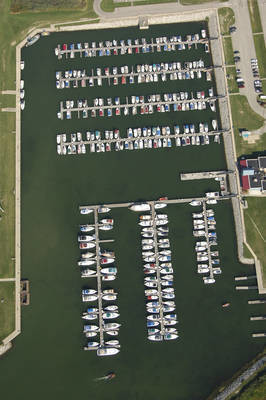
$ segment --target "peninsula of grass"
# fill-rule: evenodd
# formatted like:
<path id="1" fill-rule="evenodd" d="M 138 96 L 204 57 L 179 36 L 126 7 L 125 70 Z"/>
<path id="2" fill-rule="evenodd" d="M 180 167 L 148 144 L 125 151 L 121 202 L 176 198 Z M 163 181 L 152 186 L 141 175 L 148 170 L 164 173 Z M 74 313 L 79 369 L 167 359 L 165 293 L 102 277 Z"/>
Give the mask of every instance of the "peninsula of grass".
<path id="1" fill-rule="evenodd" d="M 255 35 L 253 36 L 257 59 L 258 59 L 258 63 L 260 76 L 262 78 L 266 78 L 266 50 L 265 46 L 264 35 L 262 34 L 260 35 Z"/>
<path id="2" fill-rule="evenodd" d="M 251 24 L 253 33 L 259 33 L 263 32 L 260 15 L 258 4 L 257 0 L 248 0 L 248 5 L 250 17 Z"/>
<path id="3" fill-rule="evenodd" d="M 266 285 L 266 227 L 266 198 L 252 197 L 247 198 L 248 204 L 248 209 L 244 210 L 245 222 L 246 233 L 247 241 L 255 253 L 261 264 L 263 275 L 263 280 L 264 288 Z"/>
<path id="4" fill-rule="evenodd" d="M 0 345 L 2 340 L 14 331 L 15 325 L 15 308 L 13 299 L 15 295 L 15 282 L 0 282 L 0 322 L 1 320 L 0 329 Z"/>
<path id="5" fill-rule="evenodd" d="M 228 87 L 229 93 L 239 93 L 239 89 L 236 82 L 236 68 L 234 67 L 228 67 L 227 69 L 226 67 L 226 72 Z"/>
<path id="6" fill-rule="evenodd" d="M 261 116 L 255 113 L 250 107 L 246 97 L 241 95 L 237 95 L 233 96 L 230 96 L 231 111 L 232 111 L 233 126 L 236 144 L 236 150 L 237 156 L 248 154 L 253 151 L 261 150 L 261 143 L 257 142 L 257 143 L 251 145 L 244 141 L 240 135 L 240 130 L 248 130 L 250 131 L 258 129 L 263 126 L 264 120 Z M 266 141 L 264 134 L 261 140 Z"/>
<path id="7" fill-rule="evenodd" d="M 223 41 L 224 52 L 225 60 L 225 64 L 228 65 L 233 65 L 234 63 L 234 57 L 233 50 L 232 41 L 231 37 L 225 37 L 221 40 Z"/>
<path id="8" fill-rule="evenodd" d="M 229 27 L 235 24 L 235 17 L 234 13 L 232 9 L 228 7 L 222 7 L 224 8 L 219 8 L 218 11 L 220 26 L 222 36 L 223 35 L 228 35 L 230 34 L 229 29 Z"/>

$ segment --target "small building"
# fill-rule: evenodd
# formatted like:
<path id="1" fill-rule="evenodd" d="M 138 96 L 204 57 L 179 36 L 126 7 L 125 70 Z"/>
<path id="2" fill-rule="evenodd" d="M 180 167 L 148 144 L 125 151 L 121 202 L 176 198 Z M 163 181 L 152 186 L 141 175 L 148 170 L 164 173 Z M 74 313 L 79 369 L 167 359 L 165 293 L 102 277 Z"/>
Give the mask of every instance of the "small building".
<path id="1" fill-rule="evenodd" d="M 266 193 L 266 156 L 262 156 L 255 159 L 240 159 L 240 178 L 242 189 L 251 193 L 264 194 Z"/>

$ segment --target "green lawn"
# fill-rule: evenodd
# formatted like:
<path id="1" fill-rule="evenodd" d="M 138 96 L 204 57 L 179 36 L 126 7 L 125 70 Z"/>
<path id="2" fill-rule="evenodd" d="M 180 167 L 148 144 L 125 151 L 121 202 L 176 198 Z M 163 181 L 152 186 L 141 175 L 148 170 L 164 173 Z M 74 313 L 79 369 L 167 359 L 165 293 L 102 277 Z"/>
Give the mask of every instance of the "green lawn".
<path id="1" fill-rule="evenodd" d="M 131 6 L 131 2 L 119 3 L 114 3 L 113 0 L 102 0 L 101 5 L 101 9 L 105 12 L 112 12 L 114 11 L 116 7 L 124 7 Z"/>
<path id="2" fill-rule="evenodd" d="M 260 261 L 262 266 L 263 273 L 263 277 L 264 287 L 266 284 L 266 198 L 250 197 L 247 199 L 248 203 L 248 209 L 244 210 L 246 232 L 247 240 L 250 245 Z"/>
<path id="3" fill-rule="evenodd" d="M 222 35 L 225 35 L 230 34 L 229 29 L 229 27 L 235 24 L 235 17 L 234 13 L 232 9 L 228 7 L 224 7 L 219 9 L 218 8 L 218 13 L 219 17 L 220 27 Z"/>
<path id="4" fill-rule="evenodd" d="M 264 120 L 261 116 L 257 114 L 251 109 L 245 96 L 236 95 L 234 96 L 230 96 L 230 100 L 232 113 L 233 125 L 236 144 L 236 152 L 238 156 L 260 150 L 266 145 L 266 134 L 263 135 L 261 141 L 258 141 L 254 144 L 249 144 L 240 137 L 239 133 L 239 129 L 254 130 L 259 129 L 263 124 Z"/>
<path id="5" fill-rule="evenodd" d="M 266 51 L 264 39 L 264 35 L 262 34 L 260 35 L 253 35 L 256 52 L 256 54 L 258 61 L 260 76 L 262 78 L 266 78 Z"/>
<path id="6" fill-rule="evenodd" d="M 227 80 L 229 93 L 239 93 L 239 89 L 236 82 L 236 68 L 234 67 L 228 67 L 227 69 L 226 67 Z"/>
<path id="7" fill-rule="evenodd" d="M 16 96 L 14 95 L 0 95 L 0 108 L 11 107 L 13 107 L 13 109 L 16 105 Z"/>
<path id="8" fill-rule="evenodd" d="M 0 319 L 1 323 L 0 324 L 0 344 L 3 339 L 9 335 L 15 328 L 15 310 L 14 303 L 13 299 L 15 294 L 15 282 L 0 282 Z"/>
<path id="9" fill-rule="evenodd" d="M 243 247 L 243 254 L 245 258 L 253 258 L 253 257 L 247 246 L 244 244 Z"/>
<path id="10" fill-rule="evenodd" d="M 50 9 L 56 9 L 56 10 L 60 9 L 64 10 L 68 9 L 84 9 L 87 5 L 87 0 L 44 0 L 46 1 L 40 0 L 12 0 L 11 5 L 11 11 L 15 13 L 20 12 L 36 11 L 40 11 Z"/>
<path id="11" fill-rule="evenodd" d="M 244 384 L 239 393 L 231 397 L 230 396 L 230 400 L 260 400 L 265 399 L 266 387 L 266 369 L 265 367 L 252 379 L 248 380 L 246 384 Z"/>
<path id="12" fill-rule="evenodd" d="M 263 80 L 262 83 L 263 94 L 265 95 L 266 93 L 266 80 Z"/>
<path id="13" fill-rule="evenodd" d="M 263 31 L 261 23 L 260 13 L 259 10 L 257 0 L 248 0 L 248 5 L 250 17 L 251 24 L 253 33 L 255 33 L 262 32 Z"/>
<path id="14" fill-rule="evenodd" d="M 230 65 L 234 64 L 234 57 L 233 50 L 232 41 L 231 37 L 227 37 L 222 39 L 223 41 L 224 52 L 225 58 L 225 63 L 228 65 Z"/>

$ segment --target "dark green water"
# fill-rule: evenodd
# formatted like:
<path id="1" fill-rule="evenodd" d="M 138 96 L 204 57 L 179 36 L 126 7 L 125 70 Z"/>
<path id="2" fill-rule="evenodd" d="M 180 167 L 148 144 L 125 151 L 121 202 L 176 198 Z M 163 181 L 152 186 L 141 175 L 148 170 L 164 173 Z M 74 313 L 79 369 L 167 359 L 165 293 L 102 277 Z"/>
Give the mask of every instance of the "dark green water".
<path id="1" fill-rule="evenodd" d="M 82 333 L 80 289 L 87 284 L 80 276 L 76 263 L 79 253 L 76 241 L 78 223 L 88 220 L 78 214 L 78 205 L 158 198 L 164 194 L 170 197 L 195 196 L 218 188 L 214 181 L 180 182 L 178 173 L 185 171 L 221 169 L 225 167 L 223 147 L 216 144 L 207 146 L 111 153 L 71 157 L 57 157 L 55 139 L 56 133 L 75 131 L 93 127 L 97 128 L 142 126 L 150 124 L 170 124 L 212 119 L 209 112 L 156 114 L 151 116 L 92 120 L 59 121 L 56 116 L 59 101 L 64 99 L 116 95 L 121 88 L 73 89 L 58 92 L 54 87 L 54 71 L 73 66 L 119 65 L 152 61 L 154 56 L 130 56 L 77 60 L 59 62 L 53 55 L 53 49 L 58 43 L 103 39 L 165 35 L 177 32 L 177 26 L 157 26 L 141 33 L 133 28 L 117 31 L 97 31 L 52 35 L 39 41 L 33 47 L 23 50 L 26 105 L 22 120 L 22 276 L 31 280 L 31 305 L 22 311 L 22 334 L 16 339 L 14 349 L 2 358 L 0 365 L 0 385 L 3 398 L 13 400 L 20 398 L 70 400 L 81 398 L 107 400 L 155 400 L 203 400 L 220 382 L 229 377 L 245 362 L 262 349 L 263 342 L 251 340 L 251 332 L 260 330 L 260 322 L 249 322 L 249 316 L 259 314 L 260 307 L 247 305 L 247 299 L 257 296 L 253 293 L 239 293 L 235 291 L 234 276 L 245 272 L 254 273 L 253 268 L 240 265 L 237 261 L 231 203 L 222 201 L 215 207 L 221 264 L 223 272 L 214 286 L 206 287 L 197 273 L 191 220 L 192 207 L 186 205 L 168 206 L 170 237 L 174 260 L 176 301 L 180 339 L 171 343 L 148 343 L 146 338 L 143 279 L 140 246 L 140 237 L 136 214 L 124 209 L 114 210 L 111 215 L 115 218 L 115 228 L 111 235 L 115 240 L 114 246 L 119 274 L 113 285 L 119 292 L 118 302 L 122 325 L 119 336 L 122 350 L 116 357 L 98 358 L 95 353 L 82 351 L 84 340 Z M 151 84 L 122 87 L 119 95 L 153 93 Z M 110 371 L 115 371 L 117 378 L 109 383 L 97 383 L 92 380 Z M 206 54 L 192 52 L 177 53 L 178 59 L 198 59 Z M 178 26 L 178 32 L 199 31 L 200 24 Z M 156 86 L 156 93 L 173 90 L 173 81 Z M 174 53 L 161 54 L 158 59 L 175 60 Z M 181 82 L 175 91 L 191 87 L 191 82 Z M 231 301 L 232 307 L 225 311 L 220 306 L 225 301 Z"/>

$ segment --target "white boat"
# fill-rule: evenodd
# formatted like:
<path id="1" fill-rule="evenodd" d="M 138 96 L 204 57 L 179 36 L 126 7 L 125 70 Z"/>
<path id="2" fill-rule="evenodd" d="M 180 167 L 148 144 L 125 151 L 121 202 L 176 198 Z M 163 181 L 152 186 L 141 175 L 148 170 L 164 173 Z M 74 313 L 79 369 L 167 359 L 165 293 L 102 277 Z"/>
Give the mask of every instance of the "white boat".
<path id="1" fill-rule="evenodd" d="M 160 270 L 160 273 L 164 275 L 168 274 L 172 274 L 173 272 L 173 268 L 169 267 L 171 268 L 168 267 L 166 268 L 164 268 Z"/>
<path id="2" fill-rule="evenodd" d="M 151 250 L 155 247 L 152 245 L 143 245 L 142 248 L 142 250 Z"/>
<path id="3" fill-rule="evenodd" d="M 210 270 L 208 266 L 206 267 L 200 267 L 198 266 L 197 272 L 200 274 L 209 273 Z"/>
<path id="4" fill-rule="evenodd" d="M 109 323 L 104 323 L 104 326 L 103 327 L 105 331 L 111 330 L 115 330 L 119 328 L 121 325 L 121 324 L 113 322 Z"/>
<path id="5" fill-rule="evenodd" d="M 158 287 L 158 283 L 157 282 L 147 281 L 143 284 L 147 287 L 156 288 Z"/>
<path id="6" fill-rule="evenodd" d="M 102 224 L 114 225 L 112 224 L 114 224 L 114 220 L 112 219 L 103 219 L 99 222 Z"/>
<path id="7" fill-rule="evenodd" d="M 80 248 L 81 249 L 91 249 L 95 247 L 96 246 L 95 242 L 82 242 L 82 244 L 81 242 L 79 246 Z"/>
<path id="8" fill-rule="evenodd" d="M 150 211 L 150 205 L 146 203 L 140 203 L 138 204 L 134 204 L 129 207 L 130 210 L 138 212 L 143 211 Z"/>
<path id="9" fill-rule="evenodd" d="M 98 299 L 98 295 L 94 294 L 96 295 L 82 295 L 82 300 L 83 302 L 87 302 L 94 301 Z"/>
<path id="10" fill-rule="evenodd" d="M 163 322 L 165 326 L 171 326 L 176 325 L 178 321 L 177 320 L 165 319 L 164 318 Z"/>
<path id="11" fill-rule="evenodd" d="M 205 284 L 211 284 L 215 283 L 215 279 L 207 277 L 203 277 L 203 280 Z"/>
<path id="12" fill-rule="evenodd" d="M 105 344 L 106 345 L 111 346 L 115 346 L 120 347 L 119 341 L 117 340 L 108 340 L 110 341 L 106 341 Z"/>
<path id="13" fill-rule="evenodd" d="M 112 301 L 117 299 L 117 295 L 115 294 L 106 294 L 102 296 L 102 300 L 103 299 L 107 301 Z"/>
<path id="14" fill-rule="evenodd" d="M 90 332 L 92 331 L 97 332 L 99 331 L 99 327 L 96 325 L 86 325 L 83 327 L 83 331 L 84 333 L 86 332 Z"/>
<path id="15" fill-rule="evenodd" d="M 154 314 L 158 314 L 159 312 L 159 306 L 155 307 L 147 307 L 146 311 L 149 313 Z"/>
<path id="16" fill-rule="evenodd" d="M 158 252 L 160 253 L 158 254 L 163 255 L 167 255 L 165 256 L 170 255 L 171 255 L 171 250 L 163 250 Z"/>
<path id="17" fill-rule="evenodd" d="M 118 330 L 109 330 L 105 332 L 107 335 L 114 336 L 118 336 L 119 333 Z"/>
<path id="18" fill-rule="evenodd" d="M 92 331 L 90 332 L 86 332 L 85 335 L 88 339 L 89 338 L 94 337 L 98 335 L 98 332 L 96 331 Z"/>
<path id="19" fill-rule="evenodd" d="M 145 244 L 149 245 L 150 243 L 150 245 L 154 244 L 154 240 L 152 239 L 143 239 L 142 241 L 142 245 L 147 245 Z"/>
<path id="20" fill-rule="evenodd" d="M 106 213 L 110 211 L 111 209 L 107 207 L 102 207 L 104 206 L 98 208 L 98 213 Z"/>
<path id="21" fill-rule="evenodd" d="M 153 256 L 147 256 L 149 257 L 145 257 L 144 260 L 145 262 L 150 263 L 154 263 L 155 261 L 155 257 Z"/>
<path id="22" fill-rule="evenodd" d="M 89 242 L 95 240 L 96 236 L 94 235 L 79 235 L 78 238 L 78 242 Z"/>
<path id="23" fill-rule="evenodd" d="M 88 341 L 87 346 L 84 347 L 84 350 L 97 349 L 99 347 L 99 343 L 97 342 L 89 342 Z"/>
<path id="24" fill-rule="evenodd" d="M 102 281 L 112 281 L 116 279 L 116 275 L 102 275 Z"/>
<path id="25" fill-rule="evenodd" d="M 160 203 L 162 202 L 158 203 L 155 203 L 154 208 L 157 209 L 161 209 L 166 207 L 168 205 L 165 203 Z"/>
<path id="26" fill-rule="evenodd" d="M 81 254 L 81 257 L 85 259 L 95 257 L 95 253 L 90 252 L 86 252 L 86 253 Z"/>
<path id="27" fill-rule="evenodd" d="M 142 215 L 138 218 L 141 220 L 151 220 L 152 218 L 152 216 L 150 215 Z"/>
<path id="28" fill-rule="evenodd" d="M 175 333 L 166 333 L 164 336 L 164 340 L 171 340 L 179 338 L 177 337 L 179 336 Z"/>
<path id="29" fill-rule="evenodd" d="M 82 294 L 90 294 L 88 295 L 92 294 L 96 294 L 97 292 L 97 290 L 93 289 L 84 289 L 82 292 Z"/>
<path id="30" fill-rule="evenodd" d="M 120 314 L 116 312 L 103 312 L 102 317 L 104 319 L 113 319 L 118 318 Z"/>
<path id="31" fill-rule="evenodd" d="M 106 307 L 105 306 L 104 311 L 114 311 L 118 310 L 118 306 L 116 305 L 110 305 Z"/>
<path id="32" fill-rule="evenodd" d="M 117 268 L 115 267 L 108 267 L 106 268 L 102 268 L 101 271 L 102 274 L 106 274 L 115 275 L 117 272 Z"/>
<path id="33" fill-rule="evenodd" d="M 159 292 L 155 289 L 146 289 L 145 291 L 145 295 L 148 296 L 153 295 L 157 295 L 158 293 Z"/>
<path id="34" fill-rule="evenodd" d="M 163 293 L 162 295 L 163 299 L 174 299 L 175 298 L 175 294 L 173 293 Z"/>
<path id="35" fill-rule="evenodd" d="M 117 354 L 120 350 L 118 348 L 112 347 L 101 347 L 97 349 L 97 355 L 100 356 L 108 356 Z"/>
<path id="36" fill-rule="evenodd" d="M 97 275 L 96 271 L 94 270 L 88 269 L 86 269 L 81 272 L 81 277 L 83 278 L 92 277 L 96 277 Z"/>
<path id="37" fill-rule="evenodd" d="M 143 259 L 144 258 L 150 256 L 154 256 L 154 252 L 152 251 L 143 251 L 142 254 Z"/>
<path id="38" fill-rule="evenodd" d="M 160 219 L 155 221 L 156 225 L 157 226 L 162 226 L 168 224 L 168 219 Z"/>
<path id="39" fill-rule="evenodd" d="M 153 225 L 153 221 L 151 220 L 141 220 L 139 223 L 140 226 L 149 227 L 151 227 Z"/>
<path id="40" fill-rule="evenodd" d="M 82 260 L 78 262 L 78 266 L 87 266 L 95 264 L 97 262 L 94 260 L 89 259 L 85 259 L 83 260 Z"/>
<path id="41" fill-rule="evenodd" d="M 158 314 L 151 314 L 153 315 L 148 315 L 147 318 L 147 320 L 154 321 L 159 321 L 160 319 L 160 315 Z"/>
<path id="42" fill-rule="evenodd" d="M 201 205 L 201 201 L 193 200 L 189 203 L 191 206 L 197 206 Z"/>
<path id="43" fill-rule="evenodd" d="M 156 219 L 167 219 L 168 218 L 167 214 L 157 214 L 156 217 Z"/>
<path id="44" fill-rule="evenodd" d="M 174 293 L 174 289 L 172 288 L 165 288 L 161 291 L 164 293 Z"/>
<path id="45" fill-rule="evenodd" d="M 82 319 L 90 320 L 93 320 L 98 318 L 98 315 L 97 314 L 89 313 L 84 315 L 83 314 Z"/>
<path id="46" fill-rule="evenodd" d="M 100 264 L 109 264 L 114 262 L 115 260 L 115 258 L 111 257 L 104 257 L 100 259 Z"/>
<path id="47" fill-rule="evenodd" d="M 80 225 L 80 230 L 83 232 L 87 232 L 92 231 L 96 228 L 95 227 L 94 225 Z"/>
<path id="48" fill-rule="evenodd" d="M 84 208 L 80 209 L 80 214 L 89 214 L 93 212 L 95 210 L 85 207 L 87 208 Z"/>
<path id="49" fill-rule="evenodd" d="M 99 229 L 102 230 L 106 231 L 111 230 L 113 229 L 113 225 L 111 224 L 107 224 L 105 225 L 99 225 Z"/>
<path id="50" fill-rule="evenodd" d="M 153 335 L 149 335 L 148 338 L 149 340 L 154 341 L 161 341 L 163 340 L 163 336 L 160 334 L 151 334 Z"/>
<path id="51" fill-rule="evenodd" d="M 144 227 L 142 230 L 142 232 L 154 232 L 154 231 L 153 227 Z"/>
<path id="52" fill-rule="evenodd" d="M 175 310 L 175 306 L 164 306 L 163 308 L 163 312 L 171 312 Z"/>
<path id="53" fill-rule="evenodd" d="M 151 335 L 159 333 L 161 331 L 157 328 L 149 328 L 148 331 L 148 335 Z"/>

